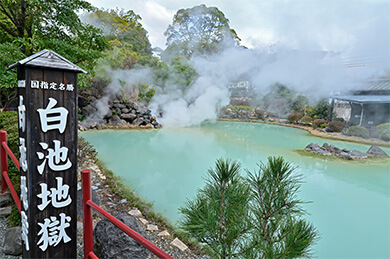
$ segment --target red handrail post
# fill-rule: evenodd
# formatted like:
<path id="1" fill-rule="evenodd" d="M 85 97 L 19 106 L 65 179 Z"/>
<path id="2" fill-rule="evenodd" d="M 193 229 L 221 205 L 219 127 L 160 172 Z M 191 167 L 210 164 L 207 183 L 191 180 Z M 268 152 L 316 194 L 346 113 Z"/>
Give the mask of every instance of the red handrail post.
<path id="1" fill-rule="evenodd" d="M 8 172 L 8 165 L 7 154 L 5 149 L 3 146 L 3 142 L 6 143 L 7 143 L 7 132 L 3 130 L 1 131 L 0 132 L 0 154 L 1 172 L 1 194 L 3 194 L 7 189 L 7 185 L 3 172 Z"/>
<path id="2" fill-rule="evenodd" d="M 84 259 L 88 259 L 91 251 L 93 254 L 93 232 L 92 213 L 92 209 L 87 203 L 88 200 L 91 200 L 91 193 L 90 174 L 90 170 L 83 170 L 82 172 L 81 170 L 82 178 L 82 190 L 83 196 L 82 200 L 83 204 L 83 220 L 84 242 Z"/>

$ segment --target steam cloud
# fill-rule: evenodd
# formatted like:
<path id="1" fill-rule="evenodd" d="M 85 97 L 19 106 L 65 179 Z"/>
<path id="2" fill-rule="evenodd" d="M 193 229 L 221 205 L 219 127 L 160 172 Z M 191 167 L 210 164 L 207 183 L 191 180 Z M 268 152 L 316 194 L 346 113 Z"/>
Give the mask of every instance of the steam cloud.
<path id="1" fill-rule="evenodd" d="M 355 25 L 356 18 L 352 17 L 356 13 L 348 13 L 350 17 L 345 24 L 340 23 L 342 27 L 327 26 L 322 34 L 318 26 L 316 31 L 308 29 L 306 33 L 301 19 L 302 30 L 297 29 L 285 32 L 285 39 L 296 39 L 293 43 L 284 41 L 273 43 L 252 42 L 253 49 L 247 49 L 240 47 L 227 47 L 224 51 L 208 57 L 194 57 L 189 61 L 199 76 L 185 92 L 177 85 L 159 85 L 153 81 L 154 76 L 151 70 L 144 68 L 127 71 L 110 71 L 113 80 L 107 89 L 104 97 L 97 101 L 98 111 L 91 120 L 102 119 L 107 112 L 109 100 L 119 93 L 131 91 L 136 83 L 146 83 L 156 88 L 156 93 L 149 107 L 154 115 L 158 116 L 158 121 L 165 126 L 178 126 L 182 127 L 200 124 L 203 120 L 212 120 L 217 118 L 218 110 L 229 103 L 230 96 L 227 86 L 231 81 L 248 80 L 259 95 L 266 95 L 270 85 L 277 82 L 285 85 L 311 97 L 325 97 L 334 92 L 345 92 L 350 89 L 357 89 L 367 78 L 376 78 L 388 74 L 390 70 L 390 41 L 389 18 L 383 14 L 384 9 L 375 15 L 369 13 Z M 294 19 L 287 17 L 276 24 L 281 28 L 294 26 Z M 329 45 L 319 43 L 324 41 L 324 37 L 331 38 L 332 33 L 338 34 L 333 38 L 327 41 Z M 342 15 L 338 14 L 334 17 L 337 23 L 342 21 Z M 316 25 L 325 26 L 328 22 L 322 21 Z M 318 14 L 314 12 L 312 19 L 314 21 Z M 342 47 L 331 49 L 337 45 Z M 337 40 L 342 41 L 339 45 Z"/>
<path id="2" fill-rule="evenodd" d="M 198 125 L 205 120 L 217 119 L 218 109 L 230 103 L 230 95 L 226 85 L 233 81 L 246 80 L 250 82 L 258 95 L 266 95 L 270 85 L 277 82 L 284 84 L 300 93 L 304 93 L 311 99 L 315 98 L 326 97 L 335 92 L 346 91 L 358 86 L 365 78 L 378 74 L 378 69 L 362 67 L 349 68 L 341 54 L 332 52 L 296 50 L 290 49 L 285 46 L 275 46 L 271 48 L 264 46 L 263 48 L 254 50 L 237 47 L 226 48 L 223 52 L 206 58 L 202 57 L 195 57 L 190 60 L 199 77 L 184 94 L 180 89 L 173 89 L 166 93 L 161 94 L 157 93 L 150 106 L 156 115 L 160 108 L 162 116 L 159 120 L 165 126 L 185 126 Z"/>

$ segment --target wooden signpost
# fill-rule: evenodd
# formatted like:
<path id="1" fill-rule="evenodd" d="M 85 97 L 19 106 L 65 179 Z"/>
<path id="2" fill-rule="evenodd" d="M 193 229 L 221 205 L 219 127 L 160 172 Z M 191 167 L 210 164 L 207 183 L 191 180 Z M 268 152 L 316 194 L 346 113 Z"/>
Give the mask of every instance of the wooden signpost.
<path id="1" fill-rule="evenodd" d="M 44 50 L 10 66 L 10 68 L 18 67 L 18 89 L 19 137 L 21 188 L 23 258 L 76 258 L 77 241 L 77 210 L 76 206 L 77 196 L 77 74 L 86 72 L 51 50 Z"/>

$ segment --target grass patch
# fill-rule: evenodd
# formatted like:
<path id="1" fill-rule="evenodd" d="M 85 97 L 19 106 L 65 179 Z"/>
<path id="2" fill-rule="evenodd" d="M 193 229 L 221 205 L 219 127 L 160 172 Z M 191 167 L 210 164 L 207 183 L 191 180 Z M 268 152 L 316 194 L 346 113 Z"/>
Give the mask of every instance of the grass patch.
<path id="1" fill-rule="evenodd" d="M 329 161 L 338 161 L 336 160 L 343 161 L 347 161 L 347 159 L 337 157 L 333 156 L 327 156 L 319 154 L 305 150 L 297 149 L 292 150 L 300 155 L 305 156 L 316 158 L 317 158 Z"/>

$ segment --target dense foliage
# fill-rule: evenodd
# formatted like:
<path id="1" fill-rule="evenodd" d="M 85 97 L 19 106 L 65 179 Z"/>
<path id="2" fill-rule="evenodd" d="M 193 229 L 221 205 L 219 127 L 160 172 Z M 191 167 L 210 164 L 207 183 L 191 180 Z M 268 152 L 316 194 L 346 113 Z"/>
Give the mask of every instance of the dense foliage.
<path id="1" fill-rule="evenodd" d="M 309 102 L 308 97 L 303 95 L 298 95 L 292 102 L 291 106 L 291 110 L 304 115 L 304 116 L 308 115 L 310 116 L 313 114 L 308 114 L 309 110 L 307 110 Z"/>
<path id="2" fill-rule="evenodd" d="M 304 125 L 309 125 L 311 124 L 313 120 L 312 117 L 308 116 L 306 116 L 302 117 L 299 121 L 299 123 L 300 123 Z"/>
<path id="3" fill-rule="evenodd" d="M 111 47 L 108 51 L 105 52 L 105 57 L 99 60 L 100 65 L 108 66 L 111 69 L 131 69 L 137 64 L 145 65 L 152 56 L 151 45 L 147 37 L 147 33 L 140 23 L 141 17 L 133 12 L 132 10 L 126 11 L 116 9 L 118 10 L 97 10 L 93 13 L 89 13 L 82 18 L 86 20 L 104 31 L 106 39 Z"/>
<path id="4" fill-rule="evenodd" d="M 320 119 L 316 119 L 312 121 L 312 125 L 313 129 L 316 129 L 320 127 L 321 125 L 326 123 L 326 120 Z"/>
<path id="5" fill-rule="evenodd" d="M 206 7 L 204 4 L 190 8 L 178 10 L 176 14 L 174 15 L 172 24 L 168 26 L 168 27 L 164 34 L 167 38 L 167 48 L 164 55 L 172 57 L 178 54 L 188 58 L 195 54 L 208 54 L 217 52 L 228 45 L 232 46 L 237 45 L 240 40 L 234 30 L 230 28 L 229 21 L 219 9 L 215 7 Z"/>
<path id="6" fill-rule="evenodd" d="M 15 90 L 8 88 L 16 86 L 16 72 L 4 72 L 4 68 L 25 57 L 44 49 L 50 49 L 58 53 L 78 65 L 91 72 L 97 59 L 102 56 L 102 51 L 107 47 L 107 41 L 103 36 L 101 30 L 91 25 L 84 23 L 79 19 L 78 12 L 87 11 L 93 11 L 94 9 L 88 2 L 81 0 L 70 1 L 66 0 L 53 1 L 31 0 L 2 0 L 0 3 L 0 47 L 2 56 L 1 61 L 0 88 L 2 96 L 2 106 L 8 105 L 15 97 Z M 82 87 L 85 82 L 82 75 L 80 84 Z"/>
<path id="7" fill-rule="evenodd" d="M 314 116 L 319 119 L 329 119 L 330 115 L 330 110 L 331 106 L 327 98 L 323 98 L 319 100 L 314 107 Z"/>
<path id="8" fill-rule="evenodd" d="M 354 136 L 358 137 L 367 138 L 369 137 L 369 133 L 367 129 L 361 126 L 353 126 L 349 127 L 346 133 L 346 135 L 350 136 Z"/>
<path id="9" fill-rule="evenodd" d="M 291 112 L 293 113 L 288 114 L 287 119 L 288 122 L 291 123 L 298 123 L 298 121 L 302 118 L 302 114 L 299 113 L 295 111 Z"/>
<path id="10" fill-rule="evenodd" d="M 281 157 L 269 157 L 267 164 L 259 164 L 259 170 L 254 173 L 247 171 L 249 177 L 245 179 L 239 175 L 240 165 L 237 161 L 218 159 L 214 169 L 209 169 L 205 187 L 199 190 L 195 200 L 187 200 L 186 205 L 179 209 L 185 218 L 181 223 L 182 229 L 196 238 L 205 245 L 204 249 L 214 258 L 293 258 L 306 257 L 310 255 L 310 246 L 315 242 L 317 235 L 315 228 L 301 217 L 305 211 L 300 207 L 301 202 L 296 195 L 299 189 L 301 178 L 294 173 L 295 168 Z"/>
<path id="11" fill-rule="evenodd" d="M 98 60 L 96 68 L 96 75 L 92 81 L 92 87 L 82 92 L 82 97 L 86 99 L 90 96 L 100 98 L 105 93 L 104 89 L 115 80 L 116 75 L 122 71 L 127 71 L 144 67 L 148 67 L 154 71 L 154 81 L 163 84 L 169 75 L 169 69 L 167 65 L 160 61 L 157 57 L 153 56 L 151 45 L 147 36 L 147 32 L 140 23 L 141 17 L 131 10 L 127 11 L 117 9 L 113 10 L 102 10 L 104 9 L 83 15 L 82 19 L 94 25 L 103 30 L 110 47 L 104 52 L 104 56 Z M 122 81 L 118 83 L 124 86 L 122 88 L 132 89 L 132 94 L 128 94 L 141 101 L 147 103 L 151 100 L 155 92 L 154 87 L 142 82 L 137 82 L 132 85 L 128 85 Z M 130 98 L 123 92 L 121 92 L 122 98 Z"/>
<path id="12" fill-rule="evenodd" d="M 377 124 L 376 128 L 379 135 L 382 140 L 389 141 L 390 139 L 390 123 L 386 123 L 378 125 Z"/>
<path id="13" fill-rule="evenodd" d="M 345 127 L 346 126 L 344 122 L 338 121 L 331 121 L 333 122 L 329 122 L 328 127 L 328 131 L 331 132 L 341 132 Z"/>
<path id="14" fill-rule="evenodd" d="M 9 107 L 16 98 L 16 93 L 15 89 L 17 73 L 15 69 L 7 71 L 9 65 L 13 64 L 16 61 L 23 59 L 25 55 L 17 45 L 10 42 L 0 43 L 0 108 Z"/>

